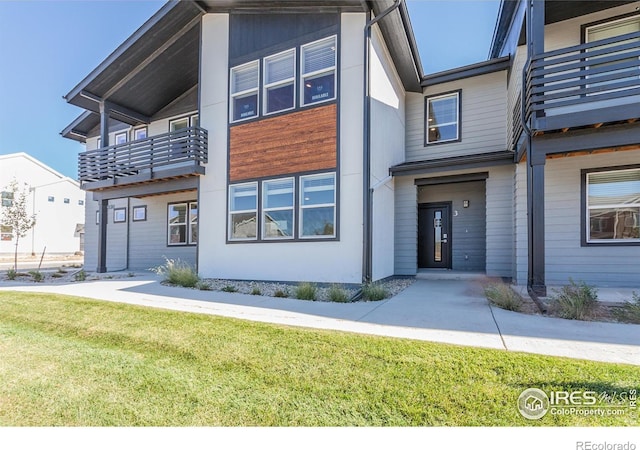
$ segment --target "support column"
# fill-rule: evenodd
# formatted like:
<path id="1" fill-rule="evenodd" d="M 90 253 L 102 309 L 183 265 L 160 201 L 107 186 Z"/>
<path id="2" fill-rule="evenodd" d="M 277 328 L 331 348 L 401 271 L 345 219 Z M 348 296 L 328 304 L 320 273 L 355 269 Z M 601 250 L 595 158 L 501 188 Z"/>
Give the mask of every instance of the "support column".
<path id="1" fill-rule="evenodd" d="M 528 285 L 537 296 L 546 296 L 545 273 L 545 215 L 544 217 L 545 203 L 544 174 L 545 168 L 545 154 L 538 156 L 532 148 L 531 158 L 527 163 L 527 182 L 528 194 L 527 198 L 528 224 Z"/>
<path id="2" fill-rule="evenodd" d="M 106 261 L 107 233 L 108 215 L 108 200 L 101 199 L 99 205 L 98 244 L 97 254 L 98 262 L 96 273 L 103 273 L 107 272 Z M 100 103 L 100 123 L 101 147 L 104 148 L 109 146 L 109 126 L 110 110 L 109 106 L 106 102 L 102 101 Z M 100 165 L 102 166 L 103 162 L 101 160 Z M 103 155 L 98 158 L 102 159 Z"/>

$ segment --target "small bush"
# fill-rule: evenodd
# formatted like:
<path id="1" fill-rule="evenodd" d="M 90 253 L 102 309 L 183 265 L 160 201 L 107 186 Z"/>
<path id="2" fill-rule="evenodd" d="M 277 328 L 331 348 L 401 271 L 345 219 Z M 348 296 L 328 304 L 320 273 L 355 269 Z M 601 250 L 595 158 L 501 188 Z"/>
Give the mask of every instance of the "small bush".
<path id="1" fill-rule="evenodd" d="M 485 295 L 492 304 L 500 308 L 511 311 L 520 311 L 522 307 L 522 299 L 509 285 L 501 283 L 493 283 L 486 286 L 484 290 Z"/>
<path id="2" fill-rule="evenodd" d="M 29 271 L 29 273 L 34 281 L 36 282 L 40 282 L 43 281 L 44 277 L 42 273 L 38 271 Z"/>
<path id="3" fill-rule="evenodd" d="M 239 291 L 238 290 L 235 286 L 231 285 L 226 285 L 221 289 L 223 292 L 227 292 L 232 293 Z"/>
<path id="4" fill-rule="evenodd" d="M 151 269 L 153 272 L 164 277 L 164 281 L 173 285 L 184 287 L 195 288 L 199 281 L 199 278 L 194 268 L 186 262 L 179 259 L 171 259 L 165 258 L 165 264 Z"/>
<path id="5" fill-rule="evenodd" d="M 213 290 L 213 287 L 210 281 L 206 280 L 199 280 L 196 286 L 197 289 L 205 291 L 209 291 Z"/>
<path id="6" fill-rule="evenodd" d="M 131 277 L 135 277 L 135 273 L 131 272 L 130 272 L 126 275 L 131 278 Z"/>
<path id="7" fill-rule="evenodd" d="M 59 274 L 65 274 L 69 272 L 61 268 L 59 268 L 57 272 Z"/>
<path id="8" fill-rule="evenodd" d="M 622 307 L 614 311 L 614 316 L 618 321 L 628 323 L 640 324 L 640 295 L 633 291 L 633 297 L 631 302 L 627 301 Z"/>
<path id="9" fill-rule="evenodd" d="M 250 293 L 250 295 L 262 295 L 261 290 L 257 287 L 253 287 Z"/>
<path id="10" fill-rule="evenodd" d="M 364 300 L 369 301 L 379 301 L 384 299 L 388 297 L 389 293 L 382 285 L 373 283 L 363 285 L 362 290 L 362 296 Z"/>
<path id="11" fill-rule="evenodd" d="M 597 291 L 594 287 L 590 286 L 583 282 L 576 283 L 569 278 L 570 284 L 564 286 L 551 297 L 552 302 L 552 306 L 562 318 L 581 320 L 587 320 L 591 318 L 597 303 Z"/>
<path id="12" fill-rule="evenodd" d="M 329 288 L 327 292 L 328 299 L 333 302 L 337 302 L 344 303 L 349 302 L 350 298 L 346 290 L 341 287 L 341 286 L 336 284 L 332 284 Z"/>
<path id="13" fill-rule="evenodd" d="M 6 275 L 8 280 L 15 280 L 16 276 L 17 276 L 17 272 L 14 268 L 7 270 L 7 271 Z"/>
<path id="14" fill-rule="evenodd" d="M 298 285 L 295 292 L 295 298 L 303 300 L 309 300 L 313 301 L 316 300 L 317 293 L 317 289 L 314 283 L 303 282 Z"/>
<path id="15" fill-rule="evenodd" d="M 273 296 L 279 298 L 285 298 L 289 297 L 289 294 L 287 290 L 285 290 L 279 289 L 274 292 Z"/>
<path id="16" fill-rule="evenodd" d="M 65 275 L 57 272 L 54 273 L 52 273 L 51 276 L 53 278 L 61 278 Z"/>
<path id="17" fill-rule="evenodd" d="M 74 277 L 75 281 L 81 282 L 86 280 L 87 276 L 85 270 L 81 270 L 75 274 Z"/>

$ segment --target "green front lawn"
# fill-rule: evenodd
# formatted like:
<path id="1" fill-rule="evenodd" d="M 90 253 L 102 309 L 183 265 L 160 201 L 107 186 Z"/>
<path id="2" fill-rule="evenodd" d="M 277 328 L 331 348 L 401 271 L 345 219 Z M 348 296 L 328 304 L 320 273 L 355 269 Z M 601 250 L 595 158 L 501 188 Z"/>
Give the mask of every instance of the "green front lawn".
<path id="1" fill-rule="evenodd" d="M 166 311 L 57 295 L 0 292 L 0 425 L 161 426 L 294 426 L 532 425 L 638 425 L 638 418 L 629 412 L 621 417 L 546 416 L 540 421 L 522 419 L 515 406 L 522 389 L 618 391 L 639 387 L 639 367 L 582 361 L 327 331 L 294 328 L 204 315 Z"/>

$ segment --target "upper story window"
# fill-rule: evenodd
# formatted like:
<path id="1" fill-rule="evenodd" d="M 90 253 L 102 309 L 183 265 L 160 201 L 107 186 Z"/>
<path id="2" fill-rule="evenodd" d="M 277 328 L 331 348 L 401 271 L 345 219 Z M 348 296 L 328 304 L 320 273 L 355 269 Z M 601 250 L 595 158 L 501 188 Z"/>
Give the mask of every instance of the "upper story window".
<path id="1" fill-rule="evenodd" d="M 426 118 L 425 131 L 425 145 L 445 142 L 460 141 L 460 91 L 455 92 L 449 93 L 425 98 L 425 114 Z"/>
<path id="2" fill-rule="evenodd" d="M 640 242 L 640 168 L 622 170 L 604 171 L 592 171 L 586 173 L 586 215 L 587 219 L 586 238 L 587 243 L 632 243 Z"/>
<path id="3" fill-rule="evenodd" d="M 302 97 L 304 105 L 312 104 L 331 100 L 335 98 L 336 71 L 336 36 L 331 37 L 302 46 L 301 51 L 301 59 Z"/>
<path id="4" fill-rule="evenodd" d="M 264 59 L 264 113 L 269 114 L 294 108 L 295 104 L 295 48 L 276 55 L 270 56 Z"/>
<path id="5" fill-rule="evenodd" d="M 132 134 L 133 136 L 133 140 L 139 140 L 148 138 L 147 133 L 147 127 L 140 127 L 142 128 L 138 128 L 134 129 Z"/>
<path id="6" fill-rule="evenodd" d="M 115 140 L 114 145 L 118 145 L 123 144 L 127 142 L 127 132 L 123 132 L 121 133 L 116 133 L 115 136 Z"/>
<path id="7" fill-rule="evenodd" d="M 231 117 L 233 122 L 249 119 L 258 115 L 258 100 L 259 78 L 259 61 L 254 61 L 231 69 Z"/>
<path id="8" fill-rule="evenodd" d="M 13 204 L 14 197 L 14 193 L 9 191 L 3 191 L 1 194 L 1 206 L 7 207 L 11 207 Z"/>
<path id="9" fill-rule="evenodd" d="M 192 127 L 198 126 L 198 115 L 193 115 L 191 116 L 183 117 L 169 121 L 169 132 L 173 132 Z"/>

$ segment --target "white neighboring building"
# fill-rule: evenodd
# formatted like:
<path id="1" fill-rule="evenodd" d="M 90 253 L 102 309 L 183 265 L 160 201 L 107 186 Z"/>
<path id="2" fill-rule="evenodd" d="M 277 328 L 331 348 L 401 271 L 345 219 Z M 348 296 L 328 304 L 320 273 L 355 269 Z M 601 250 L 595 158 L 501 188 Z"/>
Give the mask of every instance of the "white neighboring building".
<path id="1" fill-rule="evenodd" d="M 29 186 L 30 193 L 27 206 L 29 212 L 36 215 L 36 225 L 25 237 L 20 239 L 18 251 L 21 254 L 41 254 L 46 246 L 46 254 L 71 254 L 83 250 L 84 232 L 84 203 L 85 195 L 77 182 L 65 176 L 25 153 L 0 154 L 0 191 L 4 192 L 11 181 L 15 178 L 20 184 L 25 183 Z M 13 254 L 15 247 L 15 241 L 10 231 L 3 227 L 0 234 L 0 255 Z"/>

